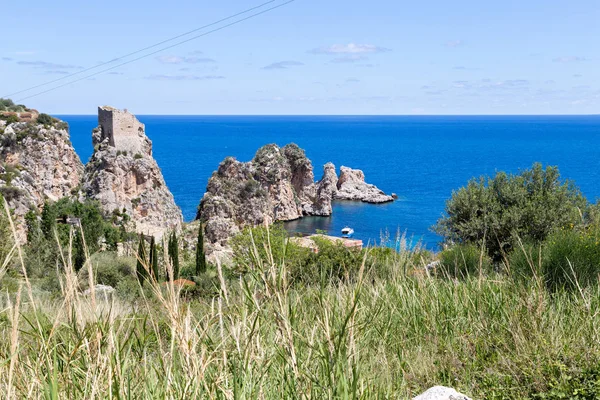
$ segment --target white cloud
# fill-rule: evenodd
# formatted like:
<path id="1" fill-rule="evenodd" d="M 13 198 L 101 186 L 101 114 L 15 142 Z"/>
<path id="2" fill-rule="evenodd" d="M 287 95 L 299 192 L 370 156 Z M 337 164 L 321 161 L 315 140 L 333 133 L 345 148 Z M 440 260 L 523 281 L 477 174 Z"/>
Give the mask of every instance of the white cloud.
<path id="1" fill-rule="evenodd" d="M 589 60 L 584 57 L 574 56 L 561 56 L 563 57 L 558 57 L 553 59 L 554 62 L 566 63 L 587 61 Z"/>
<path id="2" fill-rule="evenodd" d="M 283 61 L 279 62 L 276 62 L 268 65 L 262 68 L 263 69 L 267 70 L 282 69 L 287 69 L 291 67 L 298 66 L 302 66 L 305 64 L 304 63 L 296 61 Z"/>
<path id="3" fill-rule="evenodd" d="M 460 40 L 452 40 L 447 42 L 444 44 L 448 47 L 456 48 L 457 47 L 463 46 L 465 45 L 464 41 Z"/>
<path id="4" fill-rule="evenodd" d="M 225 77 L 223 76 L 209 75 L 205 76 L 189 75 L 174 75 L 156 74 L 148 76 L 144 79 L 152 80 L 165 81 L 181 81 L 204 80 L 216 80 L 225 79 Z"/>
<path id="5" fill-rule="evenodd" d="M 349 54 L 351 55 L 347 55 L 340 57 L 335 58 L 331 61 L 334 63 L 353 63 L 361 61 L 364 61 L 368 59 L 366 56 L 358 54 Z"/>
<path id="6" fill-rule="evenodd" d="M 309 51 L 309 53 L 316 54 L 326 54 L 330 55 L 349 54 L 372 54 L 377 53 L 388 52 L 392 49 L 369 44 L 360 44 L 350 43 L 348 44 L 335 44 L 331 46 L 317 48 Z"/>
<path id="7" fill-rule="evenodd" d="M 62 69 L 81 69 L 84 67 L 73 65 L 58 64 L 44 61 L 19 61 L 16 63 L 20 65 L 31 66 L 49 70 Z"/>
<path id="8" fill-rule="evenodd" d="M 181 64 L 185 63 L 189 64 L 210 63 L 215 63 L 216 61 L 214 59 L 202 57 L 187 57 L 171 55 L 156 56 L 156 60 L 164 64 Z"/>

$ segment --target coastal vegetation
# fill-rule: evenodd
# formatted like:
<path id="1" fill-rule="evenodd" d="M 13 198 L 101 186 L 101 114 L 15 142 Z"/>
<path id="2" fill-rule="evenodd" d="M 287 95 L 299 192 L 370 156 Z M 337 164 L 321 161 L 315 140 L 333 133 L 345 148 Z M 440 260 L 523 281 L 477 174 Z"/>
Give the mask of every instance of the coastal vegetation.
<path id="1" fill-rule="evenodd" d="M 476 399 L 592 399 L 600 397 L 600 362 L 599 329 L 600 215 L 598 205 L 589 203 L 573 183 L 561 180 L 558 168 L 536 165 L 522 172 L 475 179 L 450 195 L 444 216 L 433 228 L 444 238 L 440 251 L 428 250 L 402 236 L 365 248 L 348 247 L 316 235 L 313 247 L 304 247 L 279 224 L 248 224 L 227 242 L 233 254 L 228 264 L 207 256 L 205 219 L 166 232 L 161 236 L 138 233 L 134 212 L 143 205 L 142 192 L 132 195 L 130 208 L 112 205 L 107 212 L 99 201 L 84 197 L 75 182 L 64 198 L 35 206 L 24 216 L 26 241 L 16 229 L 14 210 L 0 197 L 0 334 L 6 339 L 0 343 L 0 397 L 9 398 L 410 398 L 435 385 L 448 385 Z M 311 178 L 290 181 L 314 182 L 305 154 L 290 144 L 283 151 L 291 176 Z M 259 187 L 250 180 L 239 185 L 238 195 L 254 198 Z M 7 189 L 21 172 L 7 164 L 2 177 Z M 363 172 L 346 169 L 342 180 L 364 184 Z M 104 157 L 128 158 L 128 153 L 106 150 Z M 333 165 L 325 169 L 333 171 L 332 187 L 339 183 Z M 231 160 L 221 166 L 230 166 L 247 167 Z M 260 154 L 281 152 L 271 146 Z M 300 205 L 290 202 L 295 213 Z"/>

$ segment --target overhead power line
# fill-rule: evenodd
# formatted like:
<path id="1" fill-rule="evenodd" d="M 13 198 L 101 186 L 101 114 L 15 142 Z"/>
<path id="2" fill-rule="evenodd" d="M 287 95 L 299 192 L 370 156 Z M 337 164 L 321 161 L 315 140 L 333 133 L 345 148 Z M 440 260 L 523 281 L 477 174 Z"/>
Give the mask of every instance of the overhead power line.
<path id="1" fill-rule="evenodd" d="M 284 6 L 296 0 L 288 0 L 288 1 L 260 11 L 243 18 L 201 34 L 159 49 L 155 51 L 96 72 L 37 93 L 23 97 L 17 100 L 18 102 L 47 93 L 52 91 L 95 76 L 151 56 L 199 38 L 227 28 L 271 11 Z M 214 26 L 226 21 L 261 8 L 269 4 L 273 3 L 278 0 L 271 0 L 222 19 L 168 39 L 112 60 L 85 69 L 54 80 L 12 93 L 3 97 L 5 98 L 41 87 L 82 74 L 131 56 L 151 49 L 209 27 Z"/>

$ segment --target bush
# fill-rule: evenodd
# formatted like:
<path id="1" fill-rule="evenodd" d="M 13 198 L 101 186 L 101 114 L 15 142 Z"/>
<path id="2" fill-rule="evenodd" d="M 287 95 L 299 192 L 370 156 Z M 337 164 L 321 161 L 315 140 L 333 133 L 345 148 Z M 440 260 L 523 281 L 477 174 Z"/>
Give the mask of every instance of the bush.
<path id="1" fill-rule="evenodd" d="M 135 278 L 135 259 L 131 257 L 118 257 L 115 252 L 104 252 L 93 255 L 91 258 L 92 268 L 95 275 L 95 281 L 99 284 L 107 285 L 116 288 L 117 286 L 122 280 L 130 278 Z M 88 278 L 87 268 L 83 268 L 80 274 L 80 280 L 82 287 L 87 286 Z"/>
<path id="2" fill-rule="evenodd" d="M 37 121 L 38 124 L 42 124 L 46 126 L 52 126 L 57 120 L 49 115 L 44 113 L 43 113 L 38 116 Z"/>
<path id="3" fill-rule="evenodd" d="M 440 276 L 465 279 L 470 276 L 477 276 L 482 273 L 491 271 L 491 261 L 487 254 L 479 247 L 472 244 L 461 244 L 455 245 L 445 250 L 440 253 L 440 263 L 435 273 Z"/>
<path id="4" fill-rule="evenodd" d="M 600 227 L 592 226 L 582 230 L 564 230 L 556 232 L 548 238 L 544 251 L 542 264 L 544 280 L 548 288 L 554 291 L 559 289 L 576 290 L 578 286 L 585 287 L 598 283 L 600 271 Z"/>
<path id="5" fill-rule="evenodd" d="M 0 115 L 0 120 L 2 120 L 6 121 L 7 125 L 14 123 L 19 122 L 19 118 L 15 115 L 14 114 L 10 114 L 8 115 Z"/>
<path id="6" fill-rule="evenodd" d="M 446 204 L 446 215 L 435 225 L 434 230 L 443 237 L 446 243 L 485 244 L 489 254 L 495 261 L 500 261 L 514 246 L 517 237 L 535 243 L 541 243 L 554 229 L 569 228 L 582 224 L 587 207 L 587 203 L 578 188 L 568 181 L 560 182 L 558 169 L 554 167 L 543 168 L 541 164 L 534 164 L 533 168 L 518 175 L 509 175 L 503 172 L 498 173 L 494 178 L 481 178 L 471 180 L 468 185 L 454 192 Z"/>
<path id="7" fill-rule="evenodd" d="M 513 250 L 508 257 L 508 265 L 504 266 L 506 271 L 514 280 L 524 282 L 529 282 L 533 276 L 538 276 L 539 277 L 543 275 L 541 264 L 543 257 L 543 244 L 524 243 L 521 245 L 517 245 Z"/>

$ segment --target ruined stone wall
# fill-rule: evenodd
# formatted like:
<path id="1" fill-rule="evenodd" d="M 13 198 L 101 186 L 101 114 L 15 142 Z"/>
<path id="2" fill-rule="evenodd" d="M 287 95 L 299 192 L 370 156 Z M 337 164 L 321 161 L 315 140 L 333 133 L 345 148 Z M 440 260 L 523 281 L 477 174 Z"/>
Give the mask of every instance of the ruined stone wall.
<path id="1" fill-rule="evenodd" d="M 98 120 L 102 133 L 102 139 L 109 138 L 109 144 L 119 150 L 129 152 L 133 154 L 144 154 L 151 155 L 151 148 L 147 144 L 147 139 L 144 134 L 145 128 L 144 124 L 138 121 L 134 115 L 125 110 L 122 111 L 108 106 L 98 108 Z"/>

